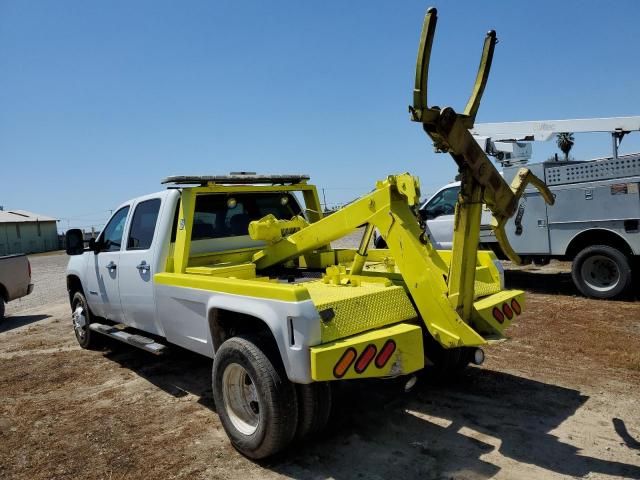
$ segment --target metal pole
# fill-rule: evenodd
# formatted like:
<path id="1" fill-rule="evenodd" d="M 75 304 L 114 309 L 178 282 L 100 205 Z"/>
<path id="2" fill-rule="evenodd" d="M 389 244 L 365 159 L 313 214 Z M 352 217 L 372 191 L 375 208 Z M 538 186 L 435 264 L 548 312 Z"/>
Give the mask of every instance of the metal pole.
<path id="1" fill-rule="evenodd" d="M 613 132 L 611 133 L 612 137 L 613 159 L 618 159 L 618 144 L 616 132 Z"/>
<path id="2" fill-rule="evenodd" d="M 327 210 L 327 206 L 326 199 L 325 190 L 326 189 L 322 188 L 323 199 L 324 205 L 324 209 Z"/>
<path id="3" fill-rule="evenodd" d="M 373 235 L 375 227 L 372 223 L 368 223 L 365 228 L 360 244 L 353 261 L 351 268 L 350 275 L 359 275 L 361 274 L 366 260 L 369 244 Z"/>

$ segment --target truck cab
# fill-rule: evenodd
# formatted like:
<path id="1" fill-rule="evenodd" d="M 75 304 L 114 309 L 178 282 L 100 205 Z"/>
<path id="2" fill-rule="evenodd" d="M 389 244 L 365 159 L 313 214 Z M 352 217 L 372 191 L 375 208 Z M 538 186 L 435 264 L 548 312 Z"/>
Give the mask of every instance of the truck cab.
<path id="1" fill-rule="evenodd" d="M 172 227 L 172 222 L 180 194 L 175 189 L 161 192 L 136 198 L 118 206 L 96 239 L 90 241 L 89 249 L 81 255 L 71 256 L 67 269 L 67 282 L 69 291 L 75 291 L 80 284 L 94 316 L 118 323 L 125 323 L 150 333 L 162 335 L 162 326 L 158 324 L 152 275 L 164 268 L 163 261 L 167 254 Z"/>

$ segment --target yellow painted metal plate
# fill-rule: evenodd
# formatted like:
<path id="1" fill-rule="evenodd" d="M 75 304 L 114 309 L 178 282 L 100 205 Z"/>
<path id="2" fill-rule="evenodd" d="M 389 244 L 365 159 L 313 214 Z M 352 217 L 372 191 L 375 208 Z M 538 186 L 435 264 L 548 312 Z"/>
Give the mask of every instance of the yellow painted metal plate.
<path id="1" fill-rule="evenodd" d="M 314 304 L 318 310 L 332 309 L 334 313 L 332 321 L 321 323 L 321 338 L 323 343 L 346 337 L 372 329 L 412 319 L 418 316 L 404 289 L 398 286 L 386 286 L 380 282 L 373 283 L 364 282 L 356 286 L 326 284 L 322 282 L 310 282 L 305 285 Z"/>
<path id="2" fill-rule="evenodd" d="M 313 380 L 320 381 L 397 376 L 414 372 L 424 368 L 424 358 L 422 334 L 421 328 L 415 325 L 402 323 L 397 325 L 376 330 L 326 344 L 311 348 L 311 367 Z"/>
<path id="3" fill-rule="evenodd" d="M 219 264 L 207 266 L 195 266 L 186 268 L 186 274 L 192 274 L 209 275 L 213 276 L 246 279 L 251 279 L 256 277 L 256 271 L 255 264 L 251 263 L 244 263 L 242 264 Z"/>
<path id="4" fill-rule="evenodd" d="M 522 314 L 525 308 L 525 295 L 523 291 L 519 290 L 504 290 L 474 302 L 474 311 L 472 317 L 472 321 L 476 329 L 485 336 L 489 336 L 495 340 L 497 335 L 502 338 L 507 327 Z M 498 309 L 500 313 L 494 316 L 494 309 Z"/>
<path id="5" fill-rule="evenodd" d="M 159 273 L 153 277 L 156 284 L 186 288 L 190 288 L 232 294 L 241 296 L 263 298 L 292 302 L 304 301 L 309 299 L 309 294 L 304 286 L 273 283 L 260 278 L 250 279 L 227 278 L 205 275 L 193 274 Z"/>

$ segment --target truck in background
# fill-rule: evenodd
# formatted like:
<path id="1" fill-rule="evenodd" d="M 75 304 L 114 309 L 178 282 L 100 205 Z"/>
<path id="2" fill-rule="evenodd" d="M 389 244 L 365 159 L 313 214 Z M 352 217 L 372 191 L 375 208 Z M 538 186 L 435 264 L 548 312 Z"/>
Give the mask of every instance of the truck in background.
<path id="1" fill-rule="evenodd" d="M 0 320 L 4 320 L 5 307 L 5 303 L 29 295 L 33 290 L 33 283 L 31 283 L 31 267 L 28 258 L 23 254 L 14 254 L 0 257 Z"/>
<path id="2" fill-rule="evenodd" d="M 548 185 L 556 200 L 553 206 L 547 205 L 535 189 L 529 188 L 520 200 L 517 212 L 507 223 L 505 229 L 510 243 L 524 261 L 545 265 L 552 259 L 572 261 L 572 279 L 577 289 L 585 296 L 604 299 L 619 297 L 632 289 L 633 275 L 640 276 L 640 153 L 618 156 L 618 147 L 623 136 L 631 132 L 640 130 L 640 117 L 621 117 L 571 120 L 478 124 L 470 131 L 486 153 L 502 164 L 502 173 L 505 180 L 510 183 L 524 164 Z M 613 156 L 585 161 L 551 161 L 529 164 L 532 151 L 531 141 L 547 141 L 562 132 L 608 132 L 612 135 Z M 427 231 L 436 245 L 447 248 L 453 236 L 455 202 L 460 188 L 460 182 L 453 182 L 441 188 L 421 206 L 421 214 L 426 221 Z M 489 212 L 484 211 L 480 236 L 481 247 L 492 249 L 500 258 L 505 258 L 491 229 Z"/>

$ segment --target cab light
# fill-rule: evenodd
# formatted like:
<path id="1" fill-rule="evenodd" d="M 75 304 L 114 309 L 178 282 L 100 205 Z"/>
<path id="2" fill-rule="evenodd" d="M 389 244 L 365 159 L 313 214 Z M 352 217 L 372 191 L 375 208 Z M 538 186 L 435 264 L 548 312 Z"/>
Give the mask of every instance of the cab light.
<path id="1" fill-rule="evenodd" d="M 520 315 L 522 310 L 520 305 L 518 301 L 514 298 L 511 302 L 511 307 L 513 311 L 514 311 L 516 315 Z"/>
<path id="2" fill-rule="evenodd" d="M 492 312 L 493 316 L 498 323 L 503 323 L 504 321 L 504 315 L 502 311 L 497 307 L 494 307 L 493 311 Z"/>
<path id="3" fill-rule="evenodd" d="M 506 304 L 503 304 L 502 310 L 505 316 L 510 320 L 513 318 L 513 311 L 509 305 L 505 303 Z"/>

